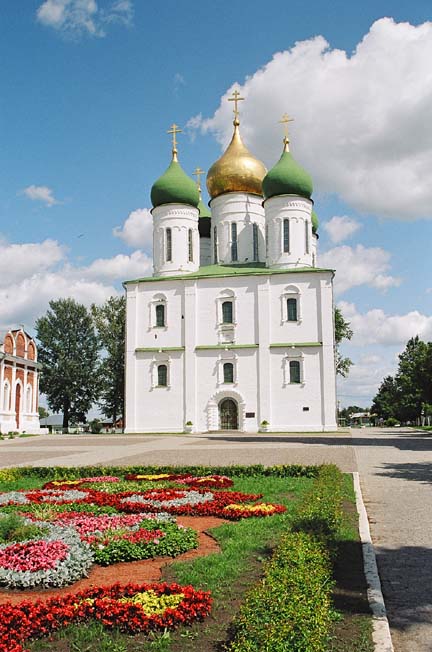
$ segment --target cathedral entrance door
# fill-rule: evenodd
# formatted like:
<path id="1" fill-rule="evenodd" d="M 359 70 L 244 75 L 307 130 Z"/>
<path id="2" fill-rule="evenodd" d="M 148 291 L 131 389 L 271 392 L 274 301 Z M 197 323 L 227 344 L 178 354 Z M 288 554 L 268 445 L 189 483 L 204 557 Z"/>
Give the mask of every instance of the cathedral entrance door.
<path id="1" fill-rule="evenodd" d="M 222 430 L 238 430 L 238 407 L 236 402 L 233 399 L 227 398 L 222 400 L 219 404 L 220 428 Z"/>
<path id="2" fill-rule="evenodd" d="M 20 418 L 21 396 L 21 386 L 18 382 L 16 386 L 15 402 L 16 422 L 16 426 L 18 430 L 20 427 Z"/>

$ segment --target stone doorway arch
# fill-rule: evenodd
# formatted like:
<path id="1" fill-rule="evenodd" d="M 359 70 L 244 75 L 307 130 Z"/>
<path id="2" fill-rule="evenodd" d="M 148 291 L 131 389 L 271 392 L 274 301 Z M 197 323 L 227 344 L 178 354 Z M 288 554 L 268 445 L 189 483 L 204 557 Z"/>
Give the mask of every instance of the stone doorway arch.
<path id="1" fill-rule="evenodd" d="M 220 405 L 225 399 L 229 399 L 233 400 L 237 408 L 237 425 L 236 430 L 243 432 L 245 428 L 245 414 L 246 406 L 244 398 L 240 392 L 233 390 L 221 389 L 211 396 L 207 404 L 206 410 L 207 414 L 207 426 L 208 432 L 216 432 L 221 429 L 220 418 Z"/>

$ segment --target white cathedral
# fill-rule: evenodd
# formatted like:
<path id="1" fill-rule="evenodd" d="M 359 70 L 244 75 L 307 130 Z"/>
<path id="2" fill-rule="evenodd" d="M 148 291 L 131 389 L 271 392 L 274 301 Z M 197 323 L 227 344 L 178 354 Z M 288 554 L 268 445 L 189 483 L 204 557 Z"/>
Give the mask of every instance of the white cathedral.
<path id="1" fill-rule="evenodd" d="M 238 95 L 235 91 L 234 130 L 232 140 L 222 157 L 212 165 L 207 176 L 210 210 L 202 203 L 199 186 L 182 169 L 177 159 L 176 128 L 174 124 L 172 160 L 167 170 L 154 184 L 151 190 L 153 225 L 153 276 L 125 282 L 127 311 L 126 362 L 126 410 L 125 433 L 238 431 L 243 432 L 271 431 L 275 432 L 330 431 L 336 429 L 336 407 L 333 296 L 333 270 L 318 268 L 317 263 L 318 219 L 313 209 L 311 176 L 292 158 L 287 134 L 281 158 L 269 172 L 247 149 L 241 140 L 237 107 Z"/>

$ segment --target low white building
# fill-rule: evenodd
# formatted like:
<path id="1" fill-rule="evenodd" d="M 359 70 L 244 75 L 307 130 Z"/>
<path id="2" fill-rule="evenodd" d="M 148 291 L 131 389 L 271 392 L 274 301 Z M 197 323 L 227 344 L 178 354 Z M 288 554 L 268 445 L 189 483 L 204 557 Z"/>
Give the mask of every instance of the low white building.
<path id="1" fill-rule="evenodd" d="M 154 276 L 125 282 L 127 302 L 126 401 L 125 432 L 164 432 L 236 430 L 250 432 L 262 429 L 278 432 L 327 431 L 336 429 L 336 413 L 332 270 L 317 267 L 317 219 L 313 210 L 311 177 L 292 157 L 286 136 L 280 161 L 267 173 L 262 163 L 253 157 L 241 141 L 236 110 L 233 139 L 224 154 L 208 171 L 207 184 L 210 196 L 210 213 L 204 208 L 197 187 L 180 166 L 174 139 L 172 162 L 163 176 L 154 183 L 152 193 Z"/>

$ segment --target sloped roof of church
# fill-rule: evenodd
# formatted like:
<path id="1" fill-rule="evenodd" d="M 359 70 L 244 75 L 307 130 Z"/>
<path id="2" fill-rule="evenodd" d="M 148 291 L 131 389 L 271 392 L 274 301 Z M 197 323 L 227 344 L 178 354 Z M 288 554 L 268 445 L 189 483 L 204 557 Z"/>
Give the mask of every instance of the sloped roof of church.
<path id="1" fill-rule="evenodd" d="M 271 269 L 265 266 L 265 263 L 253 262 L 255 263 L 246 263 L 234 265 L 210 265 L 200 267 L 198 271 L 191 273 L 168 276 L 155 276 L 140 278 L 126 281 L 122 284 L 125 286 L 129 284 L 140 282 L 153 282 L 170 280 L 193 279 L 217 277 L 249 276 L 262 275 L 292 274 L 295 273 L 310 273 L 329 272 L 334 273 L 334 269 L 325 268 L 305 267 L 282 269 Z"/>

